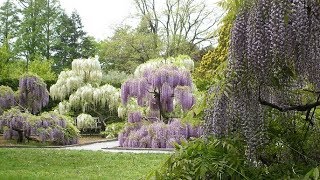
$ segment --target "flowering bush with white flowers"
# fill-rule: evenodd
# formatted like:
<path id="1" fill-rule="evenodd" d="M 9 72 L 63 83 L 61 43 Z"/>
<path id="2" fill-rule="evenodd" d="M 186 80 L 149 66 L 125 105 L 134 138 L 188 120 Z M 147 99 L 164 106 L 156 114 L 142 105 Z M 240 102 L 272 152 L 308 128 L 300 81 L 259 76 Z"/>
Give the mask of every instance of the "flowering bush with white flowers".
<path id="1" fill-rule="evenodd" d="M 101 85 L 102 79 L 102 73 L 101 66 L 97 58 L 91 59 L 77 59 L 72 62 L 72 70 L 64 71 L 59 75 L 57 83 L 50 87 L 50 94 L 52 98 L 61 101 L 55 110 L 57 112 L 61 114 L 72 114 L 74 117 L 82 113 L 90 114 L 92 116 L 99 116 L 102 118 L 108 117 L 111 113 L 115 113 L 120 103 L 120 90 L 108 84 Z M 83 125 L 87 125 L 91 123 L 83 123 Z"/>

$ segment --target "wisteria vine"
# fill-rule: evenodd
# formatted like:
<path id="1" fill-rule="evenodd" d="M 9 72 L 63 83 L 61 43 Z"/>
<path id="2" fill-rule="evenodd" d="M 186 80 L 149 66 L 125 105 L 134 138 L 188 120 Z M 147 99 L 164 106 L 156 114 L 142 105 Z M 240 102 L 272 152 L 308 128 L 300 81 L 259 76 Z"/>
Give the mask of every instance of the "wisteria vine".
<path id="1" fill-rule="evenodd" d="M 265 129 L 264 125 L 266 120 L 264 116 L 265 108 L 260 104 L 259 100 L 263 99 L 264 104 L 276 104 L 282 106 L 289 102 L 295 104 L 301 103 L 301 96 L 292 92 L 303 88 L 311 83 L 315 91 L 318 91 L 320 87 L 320 76 L 319 72 L 320 66 L 320 3 L 316 0 L 257 0 L 253 3 L 242 8 L 235 19 L 231 34 L 231 42 L 229 54 L 229 64 L 228 83 L 232 92 L 226 98 L 225 89 L 216 90 L 220 88 L 213 87 L 210 92 L 215 94 L 215 98 L 206 114 L 207 129 L 206 134 L 214 134 L 218 136 L 224 136 L 236 132 L 240 132 L 245 138 L 248 144 L 247 155 L 252 162 L 256 161 L 256 151 L 258 147 L 266 142 Z"/>

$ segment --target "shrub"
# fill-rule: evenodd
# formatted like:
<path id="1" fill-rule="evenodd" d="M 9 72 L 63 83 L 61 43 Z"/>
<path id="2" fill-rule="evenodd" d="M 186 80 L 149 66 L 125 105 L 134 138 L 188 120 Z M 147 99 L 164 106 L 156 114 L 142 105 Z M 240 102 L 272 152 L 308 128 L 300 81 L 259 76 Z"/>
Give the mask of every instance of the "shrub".
<path id="1" fill-rule="evenodd" d="M 77 120 L 77 128 L 82 131 L 86 130 L 87 129 L 92 129 L 96 127 L 96 123 L 97 123 L 96 121 L 91 115 L 82 113 L 83 114 L 81 114 L 76 118 Z"/>
<path id="2" fill-rule="evenodd" d="M 120 133 L 123 129 L 125 125 L 125 123 L 123 122 L 116 122 L 118 123 L 114 123 L 107 125 L 106 130 L 100 133 L 103 137 L 110 138 L 117 138 Z"/>
<path id="3" fill-rule="evenodd" d="M 175 153 L 168 158 L 159 170 L 151 173 L 148 178 L 163 179 L 248 179 L 251 169 L 245 164 L 244 147 L 241 141 L 234 139 L 229 139 L 219 140 L 211 137 L 206 140 L 204 139 L 197 139 L 189 142 L 183 141 L 181 145 L 175 144 L 176 149 Z"/>
<path id="4" fill-rule="evenodd" d="M 19 110 L 19 109 L 13 108 L 5 112 L 0 118 L 0 129 L 3 129 L 5 139 L 16 139 L 21 143 L 25 138 L 29 140 L 35 137 L 37 141 L 44 142 L 50 142 L 61 145 L 73 144 L 77 143 L 79 135 L 78 131 L 72 123 L 72 119 L 58 114 L 53 112 L 47 112 L 40 115 L 42 116 L 36 116 L 26 112 L 24 113 Z"/>

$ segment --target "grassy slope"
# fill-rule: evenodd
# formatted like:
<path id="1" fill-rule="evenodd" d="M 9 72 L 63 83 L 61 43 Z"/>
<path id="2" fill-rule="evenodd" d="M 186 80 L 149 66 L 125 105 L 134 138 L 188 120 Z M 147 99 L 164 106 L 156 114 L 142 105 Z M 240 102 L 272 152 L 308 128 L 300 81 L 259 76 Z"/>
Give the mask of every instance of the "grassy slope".
<path id="1" fill-rule="evenodd" d="M 142 154 L 120 153 L 93 152 L 91 151 L 78 151 L 39 149 L 0 149 L 0 179 L 113 179 L 111 180 L 120 179 L 140 179 L 159 166 L 169 155 L 165 154 Z"/>

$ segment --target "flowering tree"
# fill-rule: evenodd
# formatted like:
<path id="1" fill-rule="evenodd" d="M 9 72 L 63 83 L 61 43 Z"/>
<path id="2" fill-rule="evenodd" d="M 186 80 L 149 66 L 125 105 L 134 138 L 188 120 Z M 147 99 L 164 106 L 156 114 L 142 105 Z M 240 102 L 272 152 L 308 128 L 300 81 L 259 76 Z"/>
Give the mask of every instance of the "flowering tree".
<path id="1" fill-rule="evenodd" d="M 59 76 L 56 84 L 52 85 L 50 89 L 50 94 L 53 99 L 61 101 L 56 110 L 58 112 L 61 114 L 67 114 L 72 112 L 76 115 L 83 113 L 87 113 L 93 116 L 98 116 L 103 119 L 111 115 L 114 110 L 116 110 L 120 102 L 120 94 L 119 89 L 115 88 L 108 84 L 101 86 L 102 73 L 101 69 L 101 65 L 97 59 L 77 59 L 72 62 L 72 69 L 70 70 L 62 71 Z"/>
<path id="2" fill-rule="evenodd" d="M 194 87 L 193 86 L 190 71 L 193 67 L 193 61 L 187 58 L 175 61 L 174 59 L 153 61 L 148 62 L 139 66 L 135 73 L 135 77 L 125 82 L 121 87 L 121 96 L 122 102 L 125 106 L 131 98 L 137 98 L 137 105 L 144 107 L 149 107 L 149 115 L 162 119 L 167 123 L 169 118 L 168 113 L 172 113 L 176 107 L 186 111 L 190 109 L 195 104 L 195 98 L 192 93 Z M 172 62 L 181 63 L 180 67 L 175 66 Z"/>
<path id="3" fill-rule="evenodd" d="M 47 90 L 46 85 L 41 78 L 38 77 L 34 75 L 24 75 L 24 76 L 20 78 L 19 85 L 19 105 L 31 112 L 32 114 L 36 114 L 40 112 L 42 108 L 46 106 L 49 102 L 49 93 Z"/>
<path id="4" fill-rule="evenodd" d="M 267 112 L 271 112 L 265 106 L 284 112 L 293 110 L 297 111 L 306 112 L 306 121 L 310 126 L 314 126 L 313 119 L 315 108 L 320 105 L 319 98 L 316 98 L 312 93 L 318 94 L 320 86 L 319 69 L 320 45 L 320 6 L 319 2 L 315 0 L 306 1 L 256 0 L 258 1 L 245 1 L 244 6 L 238 13 L 231 32 L 231 41 L 229 55 L 229 61 L 228 88 L 232 92 L 222 93 L 228 89 L 224 87 L 214 87 L 210 90 L 216 97 L 210 109 L 208 109 L 206 119 L 208 126 L 208 133 L 220 136 L 225 136 L 239 131 L 245 138 L 248 144 L 248 148 L 247 155 L 252 162 L 256 161 L 256 151 L 258 147 L 266 142 L 265 127 L 267 120 Z M 302 90 L 302 88 L 310 94 L 305 94 Z M 299 126 L 295 125 L 294 130 Z M 292 116 L 288 113 L 287 117 Z"/>
<path id="5" fill-rule="evenodd" d="M 151 60 L 137 67 L 133 78 L 125 82 L 121 88 L 121 96 L 122 102 L 125 107 L 124 109 L 119 109 L 119 115 L 122 115 L 124 110 L 128 119 L 128 123 L 123 132 L 119 134 L 119 138 L 120 146 L 127 147 L 158 148 L 171 148 L 174 141 L 178 143 L 191 137 L 199 137 L 202 133 L 202 128 L 199 126 L 193 126 L 187 123 L 182 123 L 179 118 L 183 117 L 184 114 L 193 107 L 196 102 L 196 98 L 194 95 L 195 88 L 192 82 L 190 71 L 193 70 L 193 61 L 187 57 L 183 56 L 175 59 L 159 60 Z"/>

